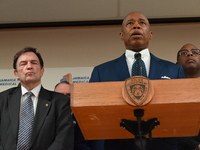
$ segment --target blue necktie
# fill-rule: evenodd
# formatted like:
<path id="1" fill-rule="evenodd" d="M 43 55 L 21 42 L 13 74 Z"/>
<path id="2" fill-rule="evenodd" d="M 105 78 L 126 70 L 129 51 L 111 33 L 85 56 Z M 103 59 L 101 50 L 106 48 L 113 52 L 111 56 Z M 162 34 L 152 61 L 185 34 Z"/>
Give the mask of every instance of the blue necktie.
<path id="1" fill-rule="evenodd" d="M 27 92 L 27 97 L 23 103 L 22 106 L 20 118 L 19 130 L 18 135 L 17 150 L 28 150 L 31 138 L 32 129 L 34 121 L 34 114 L 33 103 L 31 97 L 33 95 L 32 92 Z"/>
<path id="2" fill-rule="evenodd" d="M 139 53 L 135 53 L 135 55 L 134 55 L 136 60 L 132 66 L 132 76 L 142 76 L 147 77 L 146 69 L 144 61 L 141 59 L 141 54 Z"/>

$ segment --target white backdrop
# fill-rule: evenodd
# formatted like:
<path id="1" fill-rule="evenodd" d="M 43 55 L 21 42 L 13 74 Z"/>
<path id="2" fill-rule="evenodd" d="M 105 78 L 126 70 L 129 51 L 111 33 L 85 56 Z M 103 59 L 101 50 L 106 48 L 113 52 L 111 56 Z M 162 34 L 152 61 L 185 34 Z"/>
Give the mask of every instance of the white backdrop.
<path id="1" fill-rule="evenodd" d="M 87 83 L 89 80 L 93 67 L 67 67 L 65 68 L 45 68 L 44 74 L 42 78 L 42 83 L 43 87 L 49 90 L 54 90 L 54 86 L 63 78 L 63 76 L 69 73 L 72 75 L 72 83 Z M 19 82 L 15 77 L 13 71 L 13 69 L 0 69 L 0 92 L 5 90 L 9 88 L 17 86 Z"/>

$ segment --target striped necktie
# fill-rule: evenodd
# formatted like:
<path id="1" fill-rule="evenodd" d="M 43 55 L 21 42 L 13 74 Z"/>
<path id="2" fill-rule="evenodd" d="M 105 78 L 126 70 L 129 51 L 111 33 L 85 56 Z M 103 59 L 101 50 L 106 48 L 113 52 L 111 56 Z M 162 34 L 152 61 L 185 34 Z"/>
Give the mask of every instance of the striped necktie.
<path id="1" fill-rule="evenodd" d="M 18 135 L 17 150 L 28 150 L 31 138 L 32 129 L 34 121 L 34 114 L 33 103 L 31 97 L 33 95 L 32 92 L 27 92 L 27 97 L 24 101 L 22 105 L 21 113 L 20 118 L 19 130 Z"/>

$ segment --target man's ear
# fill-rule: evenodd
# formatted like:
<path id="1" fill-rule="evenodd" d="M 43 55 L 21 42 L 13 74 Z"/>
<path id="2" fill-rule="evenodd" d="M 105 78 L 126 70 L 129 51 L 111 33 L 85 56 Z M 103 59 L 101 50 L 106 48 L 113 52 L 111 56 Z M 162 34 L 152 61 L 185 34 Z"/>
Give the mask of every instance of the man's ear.
<path id="1" fill-rule="evenodd" d="M 154 32 L 150 31 L 149 39 L 151 40 L 153 37 L 153 33 Z"/>
<path id="2" fill-rule="evenodd" d="M 120 35 L 121 40 L 124 40 L 123 36 L 123 32 L 121 30 Z"/>
<path id="3" fill-rule="evenodd" d="M 41 70 L 41 76 L 43 76 L 44 72 L 44 67 L 42 67 Z"/>
<path id="4" fill-rule="evenodd" d="M 18 73 L 16 68 L 15 70 L 14 68 L 14 74 L 17 79 L 19 79 Z"/>

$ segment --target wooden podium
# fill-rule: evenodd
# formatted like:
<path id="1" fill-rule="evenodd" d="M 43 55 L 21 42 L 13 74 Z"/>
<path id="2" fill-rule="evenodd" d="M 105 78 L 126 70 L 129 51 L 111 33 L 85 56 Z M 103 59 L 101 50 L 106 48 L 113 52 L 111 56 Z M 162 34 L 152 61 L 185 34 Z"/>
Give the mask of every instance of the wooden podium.
<path id="1" fill-rule="evenodd" d="M 133 114 L 134 109 L 144 109 L 144 115 L 141 119 L 146 120 L 153 118 L 157 118 L 161 125 L 152 130 L 152 137 L 174 137 L 195 136 L 198 134 L 200 127 L 200 79 L 196 78 L 191 79 L 181 79 L 159 80 L 151 80 L 154 90 L 154 94 L 150 103 L 144 106 L 140 107 L 132 106 L 125 102 L 122 96 L 122 88 L 124 85 L 124 81 L 114 82 L 104 82 L 86 83 L 82 83 L 72 84 L 71 103 L 72 112 L 73 111 L 82 132 L 86 140 L 105 139 L 119 139 L 134 138 L 133 134 L 124 129 L 120 127 L 120 123 L 122 119 L 135 120 L 137 119 Z"/>

